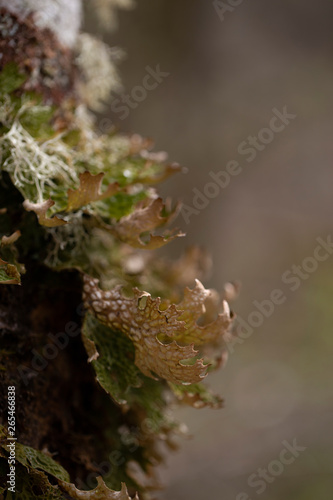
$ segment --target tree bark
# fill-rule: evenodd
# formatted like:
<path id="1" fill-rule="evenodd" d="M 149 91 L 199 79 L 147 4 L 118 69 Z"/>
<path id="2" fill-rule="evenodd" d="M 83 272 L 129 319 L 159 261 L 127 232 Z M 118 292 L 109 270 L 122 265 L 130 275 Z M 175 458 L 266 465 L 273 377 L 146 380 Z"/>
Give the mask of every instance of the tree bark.
<path id="1" fill-rule="evenodd" d="M 22 233 L 18 244 L 20 260 L 25 266 L 27 272 L 22 278 L 22 287 L 10 285 L 0 287 L 0 365 L 0 424 L 6 424 L 8 386 L 15 386 L 17 395 L 17 434 L 21 443 L 57 456 L 57 460 L 66 468 L 74 480 L 85 484 L 87 476 L 107 456 L 110 444 L 104 435 L 103 429 L 108 427 L 108 414 L 120 415 L 119 409 L 111 402 L 103 390 L 97 386 L 92 369 L 87 363 L 87 357 L 80 339 L 82 314 L 79 314 L 82 294 L 82 284 L 77 271 L 54 272 L 39 264 L 48 238 L 42 227 L 38 225 L 35 215 L 24 211 L 22 207 L 22 197 L 9 181 L 7 174 L 3 173 L 0 188 L 0 208 L 6 208 L 7 212 L 0 215 L 0 232 L 5 235 L 10 227 L 14 227 Z M 77 0 L 0 0 L 1 29 L 0 34 L 0 71 L 5 72 L 8 67 L 18 67 L 26 81 L 16 92 L 17 97 L 33 92 L 43 103 L 58 107 L 63 110 L 78 99 L 75 87 L 77 75 L 73 52 L 81 20 L 81 2 Z M 64 349 L 61 344 L 63 335 L 69 324 L 75 333 Z M 30 248 L 29 254 L 24 253 L 26 246 Z"/>

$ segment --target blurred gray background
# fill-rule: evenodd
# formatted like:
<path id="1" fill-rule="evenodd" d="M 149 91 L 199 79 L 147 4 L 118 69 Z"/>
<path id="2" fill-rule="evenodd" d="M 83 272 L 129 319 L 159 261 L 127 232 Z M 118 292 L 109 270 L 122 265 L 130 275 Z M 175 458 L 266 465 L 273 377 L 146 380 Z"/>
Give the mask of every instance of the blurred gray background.
<path id="1" fill-rule="evenodd" d="M 243 1 L 221 19 L 212 1 L 138 0 L 136 10 L 119 14 L 119 30 L 105 37 L 109 44 L 122 46 L 128 54 L 120 69 L 126 93 L 142 83 L 148 66 L 170 73 L 123 121 L 111 111 L 110 115 L 122 129 L 154 138 L 157 150 L 167 150 L 171 159 L 188 168 L 188 173 L 179 175 L 163 184 L 163 194 L 182 199 L 188 206 L 193 206 L 193 188 L 203 192 L 211 171 L 225 170 L 228 161 L 237 160 L 242 170 L 200 213 L 191 216 L 188 225 L 180 214 L 177 223 L 188 236 L 171 244 L 165 251 L 176 258 L 187 245 L 196 243 L 208 249 L 214 259 L 214 271 L 205 285 L 221 290 L 226 280 L 240 280 L 243 291 L 232 307 L 245 321 L 256 308 L 253 302 L 268 299 L 273 289 L 280 288 L 287 299 L 241 344 L 236 345 L 224 370 L 210 377 L 210 385 L 225 397 L 225 408 L 219 411 L 180 409 L 176 415 L 188 424 L 194 439 L 182 443 L 181 451 L 171 456 L 161 475 L 168 488 L 157 498 L 173 500 L 243 500 L 260 498 L 264 500 L 324 500 L 332 498 L 333 484 L 332 386 L 333 254 L 293 290 L 280 279 L 284 273 L 313 255 L 319 236 L 325 240 L 332 232 L 333 143 L 332 139 L 333 5 L 329 0 L 318 2 L 299 0 Z M 269 125 L 275 107 L 282 112 L 284 105 L 296 117 L 248 162 L 249 155 L 238 153 L 239 145 Z M 248 483 L 249 477 L 278 459 L 286 441 L 292 442 L 307 448 L 268 483 L 263 494 Z"/>

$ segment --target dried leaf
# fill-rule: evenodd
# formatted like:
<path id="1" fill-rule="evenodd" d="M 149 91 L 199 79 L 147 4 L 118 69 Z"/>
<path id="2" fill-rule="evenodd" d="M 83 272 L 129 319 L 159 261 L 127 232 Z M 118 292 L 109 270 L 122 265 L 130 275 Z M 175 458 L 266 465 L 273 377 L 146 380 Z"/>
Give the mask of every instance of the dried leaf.
<path id="1" fill-rule="evenodd" d="M 143 233 L 147 233 L 161 226 L 170 222 L 175 216 L 177 212 L 177 209 L 165 216 L 161 213 L 166 209 L 161 198 L 154 199 L 147 207 L 141 202 L 132 213 L 126 217 L 122 217 L 113 230 L 116 236 L 122 241 L 136 248 L 155 249 L 160 247 L 177 237 L 184 236 L 184 234 L 180 232 L 174 234 L 171 232 L 166 232 L 163 236 L 157 235 L 150 235 L 150 239 L 146 242 L 142 240 Z"/>
<path id="2" fill-rule="evenodd" d="M 20 237 L 22 233 L 18 230 L 9 236 L 3 236 L 0 240 L 0 246 L 2 249 L 4 257 L 10 261 L 8 262 L 0 258 L 0 284 L 21 284 L 21 276 L 20 274 L 25 272 L 24 265 L 18 263 L 16 259 L 17 255 L 15 250 L 12 246 Z"/>
<path id="3" fill-rule="evenodd" d="M 212 268 L 212 260 L 209 254 L 203 249 L 197 246 L 191 246 L 186 249 L 184 254 L 175 262 L 166 262 L 165 269 L 162 269 L 163 275 L 163 279 L 167 281 L 170 285 L 170 287 L 174 288 L 174 286 L 186 286 L 197 278 L 200 279 L 207 277 Z"/>
<path id="4" fill-rule="evenodd" d="M 11 235 L 7 237 L 8 236 L 3 236 L 1 239 L 1 246 L 3 246 L 10 245 L 14 243 L 20 238 L 21 234 L 22 233 L 18 230 Z"/>
<path id="5" fill-rule="evenodd" d="M 148 150 L 152 148 L 154 144 L 153 140 L 149 138 L 143 137 L 139 134 L 134 134 L 130 136 L 130 155 L 134 155 L 138 154 L 142 152 L 142 150 Z"/>
<path id="6" fill-rule="evenodd" d="M 97 350 L 95 342 L 91 340 L 84 335 L 83 338 L 83 343 L 85 348 L 88 355 L 88 362 L 90 363 L 97 360 L 99 356 L 99 354 Z"/>
<path id="7" fill-rule="evenodd" d="M 50 199 L 46 201 L 41 203 L 33 203 L 28 200 L 24 201 L 23 205 L 26 210 L 35 212 L 38 218 L 39 223 L 44 226 L 48 227 L 52 227 L 61 226 L 67 224 L 67 222 L 55 216 L 51 218 L 46 217 L 47 211 L 56 203 Z"/>
<path id="8" fill-rule="evenodd" d="M 184 291 L 184 298 L 177 306 L 178 311 L 184 311 L 179 314 L 178 321 L 185 321 L 186 327 L 185 332 L 175 333 L 174 337 L 176 341 L 190 343 L 200 346 L 204 344 L 213 343 L 219 340 L 223 334 L 227 334 L 228 329 L 232 321 L 230 315 L 230 310 L 227 302 L 223 300 L 222 307 L 222 313 L 218 314 L 218 304 L 215 300 L 216 294 L 215 290 L 206 290 L 199 280 L 195 280 L 196 284 L 193 290 L 186 287 Z M 203 318 L 204 325 L 199 325 L 197 322 L 199 318 Z M 214 315 L 211 309 L 214 304 Z"/>
<path id="9" fill-rule="evenodd" d="M 109 185 L 105 192 L 101 193 L 101 189 L 104 173 L 93 175 L 87 171 L 80 175 L 80 187 L 76 190 L 68 189 L 68 205 L 66 209 L 67 212 L 76 210 L 93 202 L 102 200 L 112 196 L 119 191 L 119 186 L 116 182 Z"/>
<path id="10" fill-rule="evenodd" d="M 154 378 L 154 374 L 175 384 L 191 384 L 199 382 L 205 376 L 207 368 L 202 359 L 196 359 L 198 352 L 193 347 L 217 340 L 226 333 L 231 321 L 228 309 L 218 316 L 213 323 L 200 327 L 196 321 L 204 314 L 204 303 L 211 292 L 205 289 L 198 280 L 193 290 L 186 289 L 183 301 L 178 305 L 162 303 L 160 298 L 153 299 L 148 293 L 133 289 L 134 298 L 125 298 L 121 292 L 121 287 L 117 287 L 110 291 L 102 291 L 98 286 L 98 280 L 85 275 L 84 282 L 84 298 L 85 306 L 105 325 L 123 332 L 131 339 L 135 347 L 135 363 L 145 376 Z"/>
<path id="11" fill-rule="evenodd" d="M 0 258 L 0 284 L 11 284 L 20 285 L 21 283 L 21 279 L 20 274 L 16 266 L 12 264 L 10 264 L 4 261 Z"/>
<path id="12" fill-rule="evenodd" d="M 61 488 L 70 495 L 72 499 L 79 500 L 132 500 L 128 492 L 126 485 L 122 482 L 122 489 L 118 492 L 110 490 L 106 485 L 101 477 L 97 477 L 98 486 L 94 490 L 88 491 L 81 491 L 76 488 L 74 484 L 72 484 L 60 481 L 59 483 Z M 133 500 L 139 500 L 137 493 Z"/>

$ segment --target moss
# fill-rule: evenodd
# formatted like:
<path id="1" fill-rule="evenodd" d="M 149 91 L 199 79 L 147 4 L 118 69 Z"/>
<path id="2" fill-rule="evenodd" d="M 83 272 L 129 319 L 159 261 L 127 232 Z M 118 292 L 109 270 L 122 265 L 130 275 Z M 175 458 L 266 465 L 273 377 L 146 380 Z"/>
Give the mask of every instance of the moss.
<path id="1" fill-rule="evenodd" d="M 94 349 L 97 349 L 99 354 L 97 359 L 92 361 L 93 366 L 95 370 L 97 378 L 102 387 L 108 392 L 115 401 L 122 404 L 126 403 L 127 395 L 131 387 L 138 387 L 142 385 L 142 381 L 139 370 L 134 363 L 134 347 L 132 343 L 122 332 L 114 331 L 98 322 L 92 315 L 88 314 L 85 320 L 82 331 L 83 341 L 88 340 L 90 344 L 87 344 L 88 352 L 92 345 L 95 345 Z"/>
<path id="2" fill-rule="evenodd" d="M 33 105 L 21 113 L 20 118 L 20 122 L 25 130 L 34 138 L 40 140 L 47 140 L 51 138 L 54 134 L 54 130 L 52 126 L 52 120 L 55 114 L 55 108 L 51 106 L 46 106 L 41 104 L 39 105 Z"/>
<path id="3" fill-rule="evenodd" d="M 18 66 L 15 62 L 10 62 L 5 65 L 0 73 L 0 92 L 2 95 L 9 94 L 20 88 L 27 79 L 27 76 L 20 71 Z"/>

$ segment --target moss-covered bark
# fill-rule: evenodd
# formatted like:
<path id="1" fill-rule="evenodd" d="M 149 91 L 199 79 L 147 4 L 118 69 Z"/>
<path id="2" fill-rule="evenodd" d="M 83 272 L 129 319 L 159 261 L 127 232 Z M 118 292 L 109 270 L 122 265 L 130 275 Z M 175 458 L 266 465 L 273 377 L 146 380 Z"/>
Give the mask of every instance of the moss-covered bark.
<path id="1" fill-rule="evenodd" d="M 154 467 L 161 459 L 161 444 L 174 448 L 172 436 L 181 429 L 169 414 L 170 403 L 178 400 L 195 407 L 221 407 L 222 400 L 208 391 L 202 380 L 208 372 L 220 366 L 232 319 L 228 304 L 215 292 L 208 290 L 197 280 L 193 288 L 193 278 L 203 278 L 207 260 L 202 252 L 193 249 L 175 263 L 157 257 L 151 251 L 184 234 L 164 229 L 177 215 L 178 205 L 161 201 L 154 186 L 179 170 L 179 166 L 167 164 L 165 156 L 149 153 L 150 142 L 138 136 L 127 137 L 114 131 L 103 135 L 97 129 L 87 105 L 98 105 L 111 83 L 97 89 L 91 80 L 91 56 L 64 45 L 58 31 L 40 26 L 33 12 L 23 18 L 18 11 L 8 11 L 3 2 L 0 50 L 4 55 L 0 62 L 0 378 L 0 494 L 7 492 L 7 498 L 104 499 L 130 500 L 138 491 L 142 500 L 150 498 L 149 491 L 157 486 Z M 16 491 L 8 491 L 6 473 L 10 456 L 10 429 L 7 425 L 8 387 L 16 389 Z M 104 46 L 99 43 L 90 45 L 95 50 L 108 54 Z M 111 60 L 109 70 L 104 74 L 117 75 Z"/>

